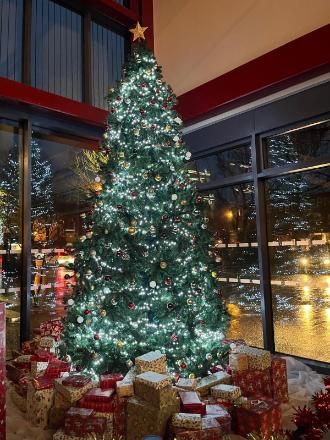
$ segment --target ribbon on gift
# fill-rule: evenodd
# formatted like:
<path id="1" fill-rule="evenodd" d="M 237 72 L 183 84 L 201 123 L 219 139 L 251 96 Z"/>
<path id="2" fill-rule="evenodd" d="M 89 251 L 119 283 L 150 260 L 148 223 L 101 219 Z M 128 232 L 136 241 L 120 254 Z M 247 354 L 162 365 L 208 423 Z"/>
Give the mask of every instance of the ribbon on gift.
<path id="1" fill-rule="evenodd" d="M 267 402 L 257 399 L 253 400 L 250 401 L 251 406 L 253 406 L 257 407 L 261 409 L 263 408 L 267 409 L 268 407 L 268 406 Z"/>

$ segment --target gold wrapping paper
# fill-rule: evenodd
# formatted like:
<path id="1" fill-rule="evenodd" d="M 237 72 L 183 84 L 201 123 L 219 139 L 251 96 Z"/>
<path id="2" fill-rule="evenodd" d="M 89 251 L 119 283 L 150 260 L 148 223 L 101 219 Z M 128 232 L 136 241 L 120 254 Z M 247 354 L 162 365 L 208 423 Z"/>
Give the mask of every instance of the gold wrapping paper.
<path id="1" fill-rule="evenodd" d="M 124 375 L 123 381 L 130 382 L 134 382 L 135 378 L 138 374 L 137 369 L 138 368 L 134 366 L 130 368 L 130 369 L 125 376 Z"/>
<path id="2" fill-rule="evenodd" d="M 241 390 L 239 387 L 232 385 L 224 384 L 220 384 L 211 388 L 211 394 L 213 397 L 220 398 L 232 402 L 234 401 L 241 396 Z"/>
<path id="3" fill-rule="evenodd" d="M 193 379 L 179 378 L 179 379 L 176 383 L 176 385 L 178 388 L 185 389 L 190 391 L 195 390 L 195 389 L 197 385 L 197 379 Z"/>
<path id="4" fill-rule="evenodd" d="M 201 379 L 200 380 L 197 384 L 195 391 L 196 391 L 202 396 L 204 396 L 208 394 L 210 388 L 216 385 L 221 384 L 230 384 L 231 382 L 231 376 L 225 372 L 221 371 L 205 377 Z"/>
<path id="5" fill-rule="evenodd" d="M 238 371 L 244 371 L 248 369 L 248 355 L 244 353 L 230 353 L 229 356 L 229 365 L 233 370 Z"/>
<path id="6" fill-rule="evenodd" d="M 65 435 L 63 430 L 58 430 L 53 436 L 53 440 L 86 440 L 89 438 L 92 440 L 93 438 L 92 436 L 88 437 L 88 436 L 83 437 L 69 436 Z"/>
<path id="7" fill-rule="evenodd" d="M 142 383 L 148 386 L 151 388 L 159 390 L 168 386 L 171 385 L 172 382 L 170 377 L 166 375 L 150 371 L 137 375 L 135 379 L 135 384 L 138 383 Z"/>
<path id="8" fill-rule="evenodd" d="M 80 387 L 74 387 L 66 386 L 62 385 L 62 378 L 58 378 L 60 379 L 55 379 L 55 389 L 64 396 L 64 398 L 72 403 L 73 403 L 81 399 L 91 388 L 96 387 L 95 383 L 91 382 L 84 386 L 79 388 Z"/>
<path id="9" fill-rule="evenodd" d="M 55 349 L 58 345 L 58 344 L 52 337 L 48 336 L 44 336 L 39 339 L 38 344 L 40 348 L 44 348 Z"/>
<path id="10" fill-rule="evenodd" d="M 59 392 L 60 391 L 55 390 L 54 399 L 54 407 L 56 408 L 63 409 L 67 410 L 68 409 L 72 406 L 72 404 L 69 399 L 65 398 L 65 396 Z"/>
<path id="11" fill-rule="evenodd" d="M 31 421 L 32 424 L 41 428 L 46 428 L 48 424 L 49 410 L 53 406 L 54 398 L 54 389 L 48 389 L 36 390 L 32 384 L 33 383 L 28 383 L 27 400 L 27 419 Z"/>
<path id="12" fill-rule="evenodd" d="M 104 439 L 101 440 L 113 440 L 113 419 L 114 415 L 113 413 L 97 412 L 93 412 L 93 417 L 99 417 L 106 418 L 107 421 L 105 434 L 104 435 Z"/>
<path id="13" fill-rule="evenodd" d="M 59 429 L 62 425 L 63 427 L 65 417 L 67 410 L 68 409 L 61 408 L 57 408 L 53 406 L 50 410 L 49 412 L 48 423 L 48 428 L 53 429 Z"/>
<path id="14" fill-rule="evenodd" d="M 134 386 L 135 394 L 139 397 L 153 405 L 158 408 L 161 408 L 165 406 L 170 404 L 174 404 L 177 399 L 177 393 L 171 385 L 161 389 L 156 389 L 148 384 L 141 382 L 135 381 Z"/>
<path id="15" fill-rule="evenodd" d="M 26 363 L 30 362 L 31 358 L 32 355 L 28 354 L 30 355 L 22 355 L 18 356 L 15 360 L 14 358 L 14 362 L 21 363 Z"/>
<path id="16" fill-rule="evenodd" d="M 268 351 L 248 346 L 237 346 L 233 351 L 233 353 L 245 353 L 248 357 L 248 369 L 255 370 L 263 370 L 271 367 L 271 353 Z"/>
<path id="17" fill-rule="evenodd" d="M 151 371 L 159 373 L 163 373 L 167 371 L 167 367 L 166 356 L 157 350 L 145 354 L 136 358 L 135 363 L 137 370 L 139 374 L 149 371 Z"/>
<path id="18" fill-rule="evenodd" d="M 180 413 L 178 413 L 173 415 L 172 420 L 172 426 L 175 427 L 191 429 L 201 429 L 202 427 L 202 418 L 200 414 Z"/>
<path id="19" fill-rule="evenodd" d="M 116 384 L 116 389 L 118 397 L 130 397 L 134 395 L 134 387 L 133 382 L 129 381 L 121 380 L 123 381 L 117 381 Z"/>
<path id="20" fill-rule="evenodd" d="M 12 386 L 10 389 L 10 397 L 12 401 L 15 405 L 20 411 L 25 412 L 27 411 L 27 399 L 22 396 L 16 392 L 16 391 Z"/>
<path id="21" fill-rule="evenodd" d="M 153 435 L 164 436 L 165 434 L 167 425 L 173 414 L 179 412 L 180 408 L 179 400 L 176 401 L 174 405 L 169 405 L 159 409 L 156 408 L 152 405 L 134 396 L 128 400 L 127 409 L 127 433 L 126 440 L 140 440 L 147 435 Z"/>

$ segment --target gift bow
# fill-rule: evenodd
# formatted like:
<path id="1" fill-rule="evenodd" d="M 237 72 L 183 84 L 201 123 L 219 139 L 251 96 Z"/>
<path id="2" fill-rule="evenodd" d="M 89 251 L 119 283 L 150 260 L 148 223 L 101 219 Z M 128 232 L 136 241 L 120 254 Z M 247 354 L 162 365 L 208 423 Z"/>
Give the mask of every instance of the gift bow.
<path id="1" fill-rule="evenodd" d="M 265 408 L 267 409 L 268 407 L 267 402 L 257 399 L 256 400 L 252 400 L 250 401 L 251 405 L 256 406 L 260 408 Z"/>

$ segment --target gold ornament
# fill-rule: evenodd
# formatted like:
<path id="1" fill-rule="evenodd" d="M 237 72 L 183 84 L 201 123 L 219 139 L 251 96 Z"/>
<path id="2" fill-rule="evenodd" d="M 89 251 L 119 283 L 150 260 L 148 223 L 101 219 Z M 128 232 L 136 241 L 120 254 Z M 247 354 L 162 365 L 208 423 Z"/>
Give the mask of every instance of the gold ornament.
<path id="1" fill-rule="evenodd" d="M 96 352 L 92 352 L 91 356 L 93 360 L 94 360 L 98 358 L 98 354 Z"/>
<path id="2" fill-rule="evenodd" d="M 126 162 L 125 161 L 123 165 L 124 169 L 129 169 L 130 165 L 130 163 Z"/>
<path id="3" fill-rule="evenodd" d="M 167 263 L 165 261 L 161 261 L 160 263 L 160 267 L 163 269 L 165 269 L 167 267 Z"/>
<path id="4" fill-rule="evenodd" d="M 212 271 L 211 274 L 213 278 L 216 278 L 217 276 L 217 272 L 216 271 Z"/>
<path id="5" fill-rule="evenodd" d="M 152 225 L 151 225 L 149 230 L 150 230 L 151 233 L 156 233 L 156 227 Z"/>
<path id="6" fill-rule="evenodd" d="M 187 206 L 187 200 L 182 200 L 181 203 L 181 205 L 185 206 L 186 204 Z"/>
<path id="7" fill-rule="evenodd" d="M 137 231 L 138 230 L 134 227 L 129 227 L 128 230 L 129 235 L 135 235 Z"/>
<path id="8" fill-rule="evenodd" d="M 150 69 L 146 69 L 145 72 L 147 76 L 150 76 L 152 74 L 152 70 Z"/>
<path id="9" fill-rule="evenodd" d="M 132 226 L 136 226 L 137 222 L 135 219 L 132 219 L 130 223 Z"/>
<path id="10" fill-rule="evenodd" d="M 150 176 L 149 175 L 148 172 L 144 172 L 142 175 L 143 178 L 146 179 Z"/>
<path id="11" fill-rule="evenodd" d="M 147 121 L 146 120 L 142 120 L 141 123 L 142 128 L 146 128 L 147 126 Z"/>
<path id="12" fill-rule="evenodd" d="M 89 319 L 85 321 L 86 326 L 87 325 L 91 325 L 92 323 L 92 319 Z"/>
<path id="13" fill-rule="evenodd" d="M 155 177 L 155 179 L 157 182 L 161 181 L 162 178 L 158 173 Z"/>
<path id="14" fill-rule="evenodd" d="M 118 157 L 120 158 L 124 158 L 125 157 L 125 153 L 122 151 L 118 153 Z"/>
<path id="15" fill-rule="evenodd" d="M 118 348 L 122 348 L 123 347 L 125 343 L 123 341 L 119 340 L 118 340 L 116 344 Z"/>
<path id="16" fill-rule="evenodd" d="M 101 317 L 105 317 L 107 314 L 106 310 L 104 309 L 103 308 L 100 312 Z"/>
<path id="17" fill-rule="evenodd" d="M 141 27 L 141 26 L 138 21 L 135 28 L 128 29 L 133 35 L 133 41 L 140 39 L 146 40 L 144 34 L 148 27 Z"/>
<path id="18" fill-rule="evenodd" d="M 187 299 L 187 304 L 189 305 L 193 305 L 193 300 L 190 298 Z"/>
<path id="19" fill-rule="evenodd" d="M 195 377 L 196 377 L 194 373 L 190 373 L 188 377 L 190 379 L 195 379 Z"/>
<path id="20" fill-rule="evenodd" d="M 171 130 L 172 126 L 171 128 L 171 125 L 167 124 L 165 127 L 165 131 L 167 131 L 167 132 Z"/>
<path id="21" fill-rule="evenodd" d="M 137 128 L 136 127 L 133 131 L 133 132 L 135 136 L 139 136 L 140 132 L 141 131 Z"/>
<path id="22" fill-rule="evenodd" d="M 150 194 L 154 194 L 155 193 L 155 189 L 153 187 L 149 187 L 151 188 L 148 188 L 148 193 Z"/>

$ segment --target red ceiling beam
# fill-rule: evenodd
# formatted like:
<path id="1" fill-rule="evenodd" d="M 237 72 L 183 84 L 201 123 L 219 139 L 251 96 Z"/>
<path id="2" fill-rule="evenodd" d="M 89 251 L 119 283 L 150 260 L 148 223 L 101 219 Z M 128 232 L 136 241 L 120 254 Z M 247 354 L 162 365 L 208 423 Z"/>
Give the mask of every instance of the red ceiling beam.
<path id="1" fill-rule="evenodd" d="M 37 89 L 9 79 L 0 77 L 0 99 L 10 102 L 15 102 L 27 105 L 38 110 L 50 111 L 60 116 L 68 117 L 99 127 L 103 126 L 107 113 L 106 111 L 87 104 L 82 103 L 57 95 Z"/>
<path id="2" fill-rule="evenodd" d="M 257 94 L 261 91 L 265 94 L 290 82 L 299 81 L 303 75 L 318 73 L 323 69 L 323 71 L 330 70 L 330 24 L 318 29 L 269 52 L 263 55 L 179 96 L 178 110 L 185 121 L 191 122 L 204 117 L 209 114 L 217 112 L 231 104 L 235 106 L 235 101 L 240 102 L 245 98 L 255 99 Z"/>
<path id="3" fill-rule="evenodd" d="M 125 26 L 132 26 L 139 18 L 139 12 L 137 8 L 127 8 L 112 0 L 80 0 L 89 10 L 98 12 L 109 17 L 115 21 Z"/>

